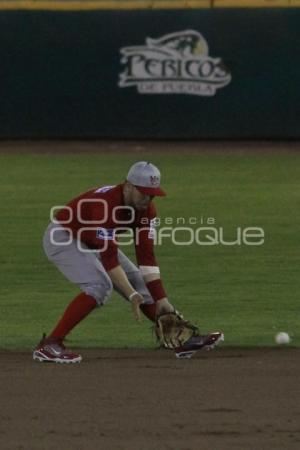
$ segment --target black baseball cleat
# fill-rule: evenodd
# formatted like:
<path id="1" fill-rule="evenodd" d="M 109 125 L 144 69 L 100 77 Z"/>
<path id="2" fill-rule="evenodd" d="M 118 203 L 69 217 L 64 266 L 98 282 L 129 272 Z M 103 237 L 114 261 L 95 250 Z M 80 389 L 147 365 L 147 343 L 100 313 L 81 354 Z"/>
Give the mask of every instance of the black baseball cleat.
<path id="1" fill-rule="evenodd" d="M 205 335 L 193 336 L 181 346 L 175 349 L 175 356 L 178 358 L 190 358 L 198 351 L 202 349 L 210 350 L 212 349 L 221 342 L 224 341 L 224 334 L 220 332 L 215 332 Z"/>

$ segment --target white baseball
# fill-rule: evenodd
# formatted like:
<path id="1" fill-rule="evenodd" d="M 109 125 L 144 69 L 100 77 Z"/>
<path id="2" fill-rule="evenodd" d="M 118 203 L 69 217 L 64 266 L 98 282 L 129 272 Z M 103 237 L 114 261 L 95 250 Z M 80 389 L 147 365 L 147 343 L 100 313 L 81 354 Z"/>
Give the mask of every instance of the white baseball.
<path id="1" fill-rule="evenodd" d="M 288 333 L 284 332 L 280 332 L 276 334 L 275 339 L 276 343 L 281 345 L 290 343 L 290 337 Z"/>

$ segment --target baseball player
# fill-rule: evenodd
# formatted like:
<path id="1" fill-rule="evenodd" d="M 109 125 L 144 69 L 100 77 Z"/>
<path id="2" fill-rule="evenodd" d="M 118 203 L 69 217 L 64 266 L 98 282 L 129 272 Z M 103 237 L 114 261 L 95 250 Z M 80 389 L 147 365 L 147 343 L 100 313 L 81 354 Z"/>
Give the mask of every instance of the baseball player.
<path id="1" fill-rule="evenodd" d="M 168 300 L 160 275 L 159 267 L 154 254 L 155 220 L 156 212 L 153 200 L 155 196 L 164 196 L 165 192 L 160 187 L 160 171 L 151 162 L 136 162 L 130 169 L 125 182 L 114 186 L 104 186 L 87 192 L 72 200 L 56 214 L 55 220 L 50 223 L 45 233 L 43 243 L 46 255 L 66 277 L 80 288 L 81 293 L 73 299 L 50 334 L 44 336 L 33 352 L 33 359 L 41 362 L 76 363 L 81 362 L 82 356 L 64 347 L 63 341 L 75 326 L 97 307 L 104 306 L 114 289 L 131 303 L 135 318 L 139 321 L 141 312 L 155 324 L 157 336 L 163 346 L 173 349 L 177 357 L 190 357 L 201 348 L 211 348 L 224 338 L 220 332 L 201 335 L 196 327 L 183 319 Z M 118 246 L 118 235 L 129 229 L 133 231 L 137 266 L 130 261 Z"/>

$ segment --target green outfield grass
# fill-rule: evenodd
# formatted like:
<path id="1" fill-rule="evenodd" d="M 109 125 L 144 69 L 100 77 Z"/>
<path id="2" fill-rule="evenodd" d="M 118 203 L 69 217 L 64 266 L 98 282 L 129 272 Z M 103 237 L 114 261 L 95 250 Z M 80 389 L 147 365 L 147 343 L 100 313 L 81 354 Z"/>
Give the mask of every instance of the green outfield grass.
<path id="1" fill-rule="evenodd" d="M 223 227 L 226 241 L 234 238 L 237 227 L 262 227 L 265 233 L 265 244 L 260 246 L 226 245 L 205 246 L 196 244 L 188 246 L 174 246 L 168 238 L 156 249 L 162 274 L 170 299 L 185 316 L 200 325 L 203 330 L 224 330 L 226 345 L 247 346 L 273 346 L 276 331 L 288 331 L 293 338 L 292 345 L 300 346 L 299 322 L 300 264 L 300 213 L 299 206 L 300 154 L 275 152 L 268 154 L 251 153 L 151 154 L 74 154 L 0 154 L 1 194 L 1 283 L 0 348 L 30 348 L 35 345 L 43 331 L 49 332 L 68 303 L 78 291 L 46 260 L 41 245 L 43 232 L 48 223 L 50 206 L 62 204 L 90 187 L 121 182 L 129 166 L 137 160 L 146 159 L 158 164 L 163 174 L 163 184 L 169 196 L 156 202 L 162 222 L 166 217 L 180 218 L 196 217 L 198 222 L 193 228 L 205 226 L 208 217 L 214 218 L 216 228 Z M 155 343 L 151 333 L 151 324 L 145 318 L 141 326 L 134 322 L 129 305 L 117 295 L 113 296 L 105 307 L 94 312 L 69 336 L 72 345 L 86 347 L 152 347 Z M 184 233 L 176 236 L 182 240 L 187 238 Z"/>

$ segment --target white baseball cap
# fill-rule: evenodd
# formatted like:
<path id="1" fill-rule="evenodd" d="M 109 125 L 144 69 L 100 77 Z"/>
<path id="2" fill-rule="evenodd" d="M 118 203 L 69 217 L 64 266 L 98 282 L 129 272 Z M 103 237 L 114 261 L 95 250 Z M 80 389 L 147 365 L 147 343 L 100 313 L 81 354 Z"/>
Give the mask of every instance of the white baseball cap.
<path id="1" fill-rule="evenodd" d="M 134 164 L 130 169 L 127 176 L 127 180 L 131 183 L 142 193 L 146 195 L 155 196 L 165 196 L 166 194 L 160 187 L 161 174 L 158 168 L 150 162 L 141 161 Z"/>

